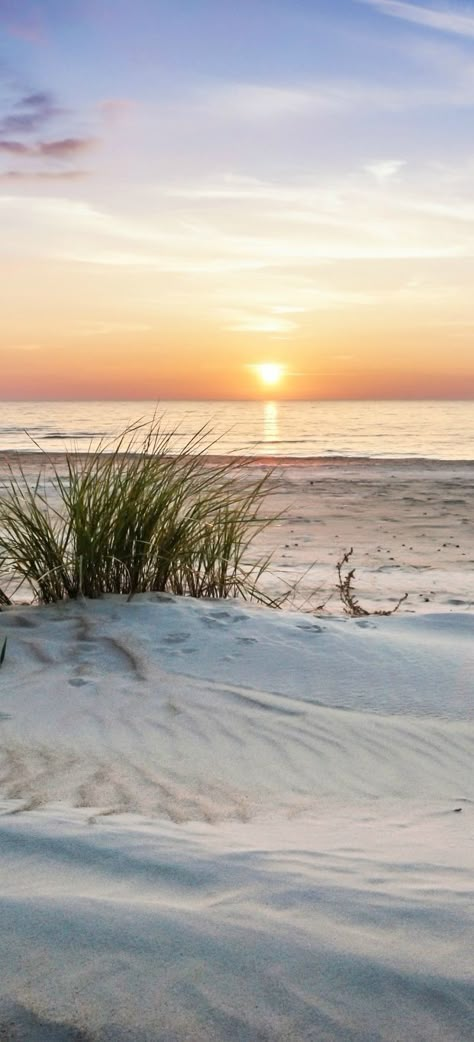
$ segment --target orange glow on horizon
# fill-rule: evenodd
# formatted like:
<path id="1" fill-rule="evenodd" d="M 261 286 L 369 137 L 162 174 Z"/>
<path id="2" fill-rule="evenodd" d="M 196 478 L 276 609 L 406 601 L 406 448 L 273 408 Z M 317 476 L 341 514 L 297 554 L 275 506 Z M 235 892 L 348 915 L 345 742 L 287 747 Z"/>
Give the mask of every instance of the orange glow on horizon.
<path id="1" fill-rule="evenodd" d="M 183 312 L 180 295 L 172 296 L 175 278 L 164 279 L 161 292 L 149 282 L 143 272 L 101 271 L 99 278 L 95 268 L 52 264 L 40 269 L 28 263 L 1 267 L 5 294 L 0 348 L 2 361 L 0 395 L 4 399 L 159 399 L 244 400 L 260 399 L 269 393 L 281 400 L 336 399 L 470 398 L 474 396 L 474 364 L 468 316 L 469 297 L 454 324 L 443 313 L 444 299 L 440 296 L 438 313 L 425 314 L 425 302 L 400 310 L 397 300 L 333 310 L 297 313 L 292 328 L 262 332 L 255 317 L 237 329 L 234 318 L 214 314 L 210 298 L 204 299 L 189 282 L 189 308 Z M 240 291 L 251 293 L 254 280 L 239 281 Z M 234 279 L 231 275 L 221 282 L 228 293 L 233 291 Z M 351 266 L 351 277 L 356 278 L 356 266 Z"/>

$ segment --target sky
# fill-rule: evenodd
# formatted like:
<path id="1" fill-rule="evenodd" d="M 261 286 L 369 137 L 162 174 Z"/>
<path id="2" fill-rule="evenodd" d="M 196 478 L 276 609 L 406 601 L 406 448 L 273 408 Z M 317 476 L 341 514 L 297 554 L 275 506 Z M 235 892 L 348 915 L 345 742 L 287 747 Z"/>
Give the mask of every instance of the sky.
<path id="1" fill-rule="evenodd" d="M 295 399 L 474 398 L 474 1 L 441 3 L 401 0 L 96 0 L 0 0 L 0 399 L 243 399 L 269 396 L 262 375 L 272 372 L 272 397 Z"/>

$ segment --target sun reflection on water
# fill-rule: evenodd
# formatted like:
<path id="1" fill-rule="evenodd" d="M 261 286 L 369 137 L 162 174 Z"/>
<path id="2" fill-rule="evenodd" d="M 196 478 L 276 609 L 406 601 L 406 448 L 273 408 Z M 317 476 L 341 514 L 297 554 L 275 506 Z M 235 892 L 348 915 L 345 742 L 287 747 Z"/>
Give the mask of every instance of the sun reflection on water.
<path id="1" fill-rule="evenodd" d="M 263 439 L 266 445 L 278 443 L 280 439 L 279 420 L 279 408 L 277 403 L 272 401 L 263 402 Z"/>

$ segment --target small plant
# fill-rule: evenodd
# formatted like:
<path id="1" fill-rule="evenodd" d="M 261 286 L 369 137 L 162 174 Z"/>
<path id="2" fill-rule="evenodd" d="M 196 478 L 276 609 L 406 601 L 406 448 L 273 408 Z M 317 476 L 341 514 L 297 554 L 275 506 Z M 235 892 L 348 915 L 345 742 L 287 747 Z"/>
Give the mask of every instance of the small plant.
<path id="1" fill-rule="evenodd" d="M 5 658 L 7 642 L 7 638 L 5 637 L 2 645 L 0 649 L 0 667 L 1 667 L 3 663 Z"/>
<path id="2" fill-rule="evenodd" d="M 351 568 L 344 573 L 343 569 L 347 567 L 353 552 L 352 546 L 349 551 L 345 552 L 342 558 L 336 565 L 338 576 L 338 591 L 343 607 L 345 613 L 353 617 L 363 617 L 371 615 L 382 616 L 390 616 L 396 612 L 407 598 L 408 594 L 404 594 L 393 608 L 384 610 L 378 610 L 371 612 L 362 606 L 358 601 L 353 588 L 355 572 L 355 568 Z"/>

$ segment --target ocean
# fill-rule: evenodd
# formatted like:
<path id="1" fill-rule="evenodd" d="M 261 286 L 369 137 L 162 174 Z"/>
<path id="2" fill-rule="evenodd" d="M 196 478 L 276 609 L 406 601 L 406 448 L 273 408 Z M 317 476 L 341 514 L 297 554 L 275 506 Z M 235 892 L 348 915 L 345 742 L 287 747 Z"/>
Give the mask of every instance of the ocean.
<path id="1" fill-rule="evenodd" d="M 203 426 L 208 425 L 212 454 L 306 458 L 362 457 L 372 459 L 397 459 L 474 460 L 474 402 L 470 401 L 343 401 L 255 401 L 251 402 L 187 401 L 92 401 L 12 402 L 0 402 L 0 451 L 13 450 L 60 452 L 73 448 L 84 449 L 104 441 L 110 444 L 124 428 L 140 420 L 149 421 L 155 412 L 160 417 L 163 431 L 179 430 L 175 447 L 180 447 Z"/>

